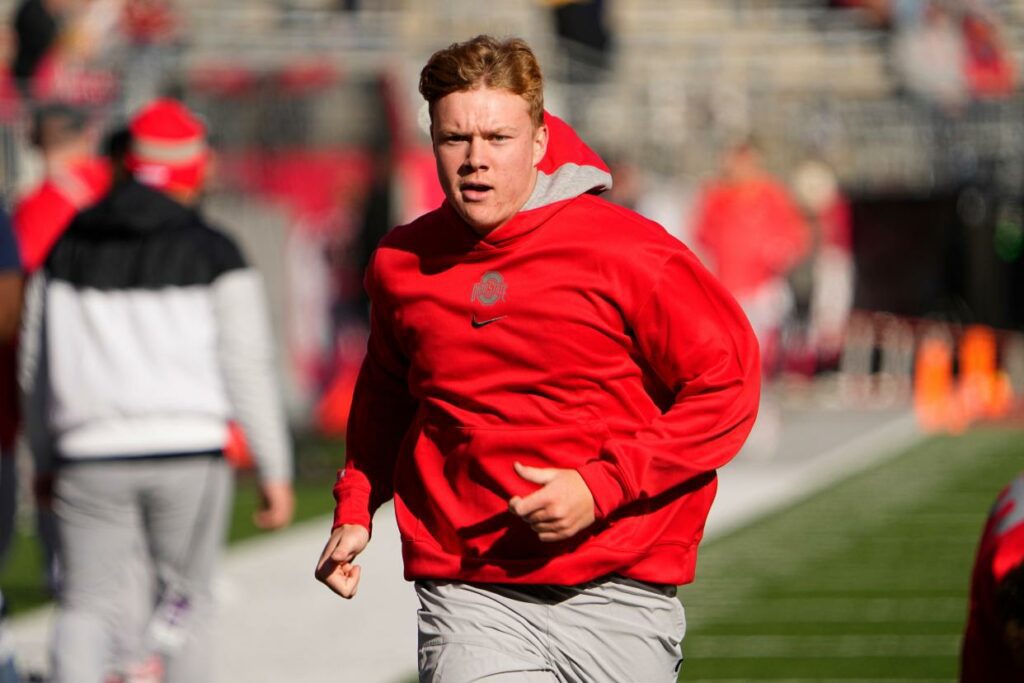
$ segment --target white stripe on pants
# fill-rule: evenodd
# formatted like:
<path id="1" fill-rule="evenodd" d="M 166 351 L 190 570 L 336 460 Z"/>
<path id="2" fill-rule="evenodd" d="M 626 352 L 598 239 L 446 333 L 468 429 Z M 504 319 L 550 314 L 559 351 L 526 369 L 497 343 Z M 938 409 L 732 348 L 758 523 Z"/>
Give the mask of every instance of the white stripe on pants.
<path id="1" fill-rule="evenodd" d="M 126 646 L 128 662 L 145 656 L 143 633 L 157 599 L 154 587 L 172 585 L 188 594 L 190 601 L 187 625 L 188 637 L 182 649 L 166 659 L 167 683 L 202 683 L 210 678 L 210 639 L 211 582 L 225 534 L 233 476 L 221 457 L 170 457 L 141 460 L 80 463 L 64 466 L 57 472 L 55 502 L 65 575 L 52 648 L 55 683 L 100 683 L 108 672 L 124 664 L 116 649 Z M 139 570 L 143 562 L 149 571 L 142 577 Z"/>
<path id="2" fill-rule="evenodd" d="M 415 584 L 421 607 L 419 611 L 419 666 L 421 683 L 467 683 L 478 681 L 625 683 L 633 680 L 653 683 L 675 681 L 682 656 L 681 642 L 685 632 L 685 614 L 673 587 L 663 587 L 614 576 L 576 586 L 477 584 L 458 582 L 420 581 Z"/>

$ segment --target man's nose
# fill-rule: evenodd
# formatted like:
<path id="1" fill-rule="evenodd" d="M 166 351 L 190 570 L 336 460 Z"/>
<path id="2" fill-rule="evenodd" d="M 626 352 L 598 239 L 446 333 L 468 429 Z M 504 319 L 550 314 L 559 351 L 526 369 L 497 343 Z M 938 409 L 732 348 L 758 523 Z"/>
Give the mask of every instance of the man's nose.
<path id="1" fill-rule="evenodd" d="M 474 170 L 478 170 L 489 166 L 486 142 L 480 138 L 475 137 L 470 140 L 467 151 L 466 164 Z"/>

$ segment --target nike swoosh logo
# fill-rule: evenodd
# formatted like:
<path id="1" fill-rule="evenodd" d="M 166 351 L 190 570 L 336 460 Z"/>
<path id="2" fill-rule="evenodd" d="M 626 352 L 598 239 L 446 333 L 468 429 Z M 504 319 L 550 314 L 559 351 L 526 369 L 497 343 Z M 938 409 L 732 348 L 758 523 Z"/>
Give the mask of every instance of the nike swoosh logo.
<path id="1" fill-rule="evenodd" d="M 478 320 L 474 314 L 471 321 L 474 328 L 480 328 L 503 319 L 507 317 L 506 315 L 503 315 L 488 319 L 482 320 Z"/>

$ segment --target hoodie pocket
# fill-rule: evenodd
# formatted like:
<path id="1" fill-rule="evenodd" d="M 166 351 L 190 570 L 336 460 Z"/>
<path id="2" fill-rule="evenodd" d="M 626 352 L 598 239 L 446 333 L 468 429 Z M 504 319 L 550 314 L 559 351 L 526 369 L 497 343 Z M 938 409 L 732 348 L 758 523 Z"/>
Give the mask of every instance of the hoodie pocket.
<path id="1" fill-rule="evenodd" d="M 595 422 L 544 427 L 524 427 L 512 428 L 426 427 L 413 454 L 415 468 L 424 487 L 415 540 L 433 540 L 447 552 L 469 559 L 476 558 L 507 561 L 530 560 L 564 553 L 584 542 L 596 532 L 592 527 L 563 542 L 543 543 L 525 522 L 509 511 L 509 500 L 514 496 L 527 496 L 541 487 L 519 477 L 513 466 L 515 462 L 538 468 L 575 468 L 596 457 L 608 433 L 602 423 Z"/>

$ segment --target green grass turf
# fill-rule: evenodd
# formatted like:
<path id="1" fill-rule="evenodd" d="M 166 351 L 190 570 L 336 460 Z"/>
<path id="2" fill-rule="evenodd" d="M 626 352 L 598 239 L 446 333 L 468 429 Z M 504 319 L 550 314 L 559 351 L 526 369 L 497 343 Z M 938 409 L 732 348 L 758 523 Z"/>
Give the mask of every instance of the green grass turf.
<path id="1" fill-rule="evenodd" d="M 984 520 L 997 493 L 1024 465 L 1024 431 L 988 426 L 958 437 L 934 437 L 870 471 L 854 476 L 783 511 L 702 547 L 695 583 L 680 589 L 689 624 L 680 680 L 788 681 L 869 680 L 951 681 L 957 678 L 959 642 L 965 621 L 971 567 Z"/>
<path id="2" fill-rule="evenodd" d="M 343 462 L 344 448 L 342 442 L 313 437 L 298 438 L 296 445 L 295 522 L 331 513 L 334 506 L 331 490 L 336 470 Z M 0 584 L 11 615 L 26 611 L 43 604 L 50 599 L 42 579 L 41 556 L 34 535 L 32 521 L 23 519 L 14 538 L 7 563 L 0 577 Z M 259 503 L 259 495 L 255 478 L 251 472 L 243 472 L 238 477 L 228 541 L 234 543 L 266 533 L 258 529 L 252 522 L 252 516 Z M 325 539 L 328 530 L 325 525 Z"/>

